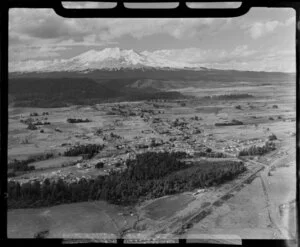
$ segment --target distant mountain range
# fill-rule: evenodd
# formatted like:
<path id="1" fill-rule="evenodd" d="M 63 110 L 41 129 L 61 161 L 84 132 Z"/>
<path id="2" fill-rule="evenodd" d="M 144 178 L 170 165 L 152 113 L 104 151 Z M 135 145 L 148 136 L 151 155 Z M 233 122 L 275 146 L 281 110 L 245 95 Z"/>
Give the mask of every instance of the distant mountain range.
<path id="1" fill-rule="evenodd" d="M 159 69 L 176 70 L 180 69 L 201 70 L 207 69 L 198 64 L 195 64 L 172 60 L 168 56 L 168 51 L 152 52 L 147 51 L 139 52 L 122 49 L 116 47 L 114 48 L 106 48 L 99 51 L 91 50 L 69 59 L 64 59 L 52 61 L 35 61 L 23 62 L 21 67 L 19 63 L 10 63 L 10 72 L 28 72 L 75 71 L 87 72 L 93 70 L 107 70 L 114 71 L 124 69 L 147 69 L 145 70 L 154 69 Z"/>
<path id="2" fill-rule="evenodd" d="M 122 50 L 118 48 L 107 48 L 100 51 L 91 50 L 72 58 L 48 63 L 39 61 L 21 66 L 17 64 L 11 64 L 9 78 L 9 92 L 10 102 L 16 106 L 51 107 L 58 107 L 76 104 L 90 104 L 103 102 L 116 101 L 146 100 L 159 98 L 170 99 L 177 99 L 187 97 L 176 90 L 182 88 L 190 87 L 199 88 L 210 88 L 233 83 L 237 85 L 242 82 L 252 83 L 267 84 L 295 82 L 295 73 L 248 71 L 208 69 L 196 64 L 190 64 L 168 59 L 168 51 L 152 52 L 145 51 L 139 53 L 132 50 Z"/>

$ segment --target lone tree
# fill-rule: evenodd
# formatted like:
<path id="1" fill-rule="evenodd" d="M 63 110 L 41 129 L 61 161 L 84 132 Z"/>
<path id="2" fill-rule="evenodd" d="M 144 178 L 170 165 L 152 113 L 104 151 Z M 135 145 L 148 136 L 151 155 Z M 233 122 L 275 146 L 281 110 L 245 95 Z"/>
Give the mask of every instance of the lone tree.
<path id="1" fill-rule="evenodd" d="M 47 237 L 49 235 L 49 231 L 47 230 L 43 231 L 41 231 L 36 233 L 34 236 L 34 238 L 42 239 Z"/>

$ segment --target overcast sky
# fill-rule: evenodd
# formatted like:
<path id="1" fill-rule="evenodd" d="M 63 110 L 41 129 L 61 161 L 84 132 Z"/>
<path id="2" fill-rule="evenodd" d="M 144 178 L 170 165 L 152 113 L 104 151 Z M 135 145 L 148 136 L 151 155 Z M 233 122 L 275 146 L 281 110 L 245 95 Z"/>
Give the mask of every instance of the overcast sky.
<path id="1" fill-rule="evenodd" d="M 54 11 L 46 9 L 11 9 L 9 16 L 9 61 L 20 66 L 24 63 L 42 63 L 48 60 L 55 61 L 72 57 L 92 49 L 99 50 L 108 47 L 119 47 L 123 49 L 132 49 L 138 52 L 144 51 L 169 50 L 166 54 L 170 54 L 173 58 L 192 63 L 200 63 L 204 66 L 212 68 L 250 70 L 278 71 L 295 72 L 295 14 L 293 9 L 279 9 L 253 8 L 245 16 L 227 19 L 213 18 L 199 19 L 105 19 L 67 19 L 57 16 Z"/>

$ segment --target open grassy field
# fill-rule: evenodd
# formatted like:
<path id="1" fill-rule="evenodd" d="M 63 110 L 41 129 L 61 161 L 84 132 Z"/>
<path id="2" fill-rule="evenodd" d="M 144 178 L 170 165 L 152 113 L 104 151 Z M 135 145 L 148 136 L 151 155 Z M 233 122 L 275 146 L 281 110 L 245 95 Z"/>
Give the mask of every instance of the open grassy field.
<path id="1" fill-rule="evenodd" d="M 95 233 L 112 233 L 118 236 L 119 232 L 125 229 L 132 227 L 137 218 L 134 215 L 132 216 L 124 210 L 112 205 L 107 204 L 106 202 L 99 201 L 97 202 L 89 202 L 61 205 L 47 208 L 31 209 L 21 209 L 12 211 L 8 213 L 8 238 L 33 238 L 36 233 L 43 231 L 49 231 L 48 237 L 53 238 L 63 238 L 64 234 Z"/>

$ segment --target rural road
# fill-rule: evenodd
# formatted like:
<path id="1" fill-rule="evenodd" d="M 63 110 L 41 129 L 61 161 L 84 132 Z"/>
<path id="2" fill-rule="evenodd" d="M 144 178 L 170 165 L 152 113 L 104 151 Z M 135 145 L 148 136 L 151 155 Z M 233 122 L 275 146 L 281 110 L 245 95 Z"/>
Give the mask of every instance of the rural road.
<path id="1" fill-rule="evenodd" d="M 272 167 L 256 161 L 250 160 L 247 161 L 258 165 L 263 165 L 265 168 L 259 175 L 261 179 L 264 193 L 266 198 L 266 200 L 268 207 L 269 217 L 271 222 L 273 226 L 281 232 L 283 238 L 286 239 L 295 239 L 295 236 L 292 236 L 289 232 L 282 224 L 280 218 L 279 210 L 276 206 L 274 202 L 270 199 L 270 183 L 268 180 L 268 175 L 269 171 Z"/>

